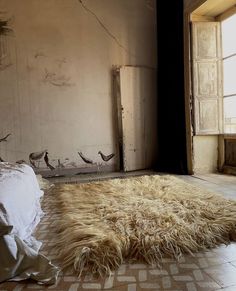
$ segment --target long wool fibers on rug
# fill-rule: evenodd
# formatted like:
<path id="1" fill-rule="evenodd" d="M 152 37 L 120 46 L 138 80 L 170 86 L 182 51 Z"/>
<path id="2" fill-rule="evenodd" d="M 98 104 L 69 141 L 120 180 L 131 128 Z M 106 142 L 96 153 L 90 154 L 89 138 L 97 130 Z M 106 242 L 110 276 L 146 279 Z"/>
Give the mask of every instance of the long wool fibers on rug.
<path id="1" fill-rule="evenodd" d="M 214 247 L 222 243 L 227 244 L 236 239 L 236 201 L 228 200 L 222 196 L 208 192 L 203 189 L 195 187 L 175 177 L 167 175 L 154 175 L 122 179 L 118 179 L 80 184 L 69 184 L 59 185 L 54 188 L 55 200 L 55 205 L 60 216 L 60 221 L 55 227 L 56 233 L 56 247 L 63 267 L 73 267 L 78 274 L 87 271 L 100 275 L 109 274 L 125 261 L 134 262 L 144 262 L 150 264 L 159 264 L 163 256 L 178 258 L 184 253 L 192 253 Z"/>

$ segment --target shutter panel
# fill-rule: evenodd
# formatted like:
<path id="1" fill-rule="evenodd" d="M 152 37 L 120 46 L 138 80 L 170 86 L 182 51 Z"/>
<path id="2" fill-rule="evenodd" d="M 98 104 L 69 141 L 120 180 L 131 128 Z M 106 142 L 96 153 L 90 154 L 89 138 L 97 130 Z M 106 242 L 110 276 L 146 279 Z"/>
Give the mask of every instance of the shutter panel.
<path id="1" fill-rule="evenodd" d="M 222 123 L 223 119 L 222 108 L 222 104 L 223 100 L 222 95 L 222 63 L 220 22 L 192 22 L 192 45 L 193 51 L 192 55 L 193 59 L 193 86 L 194 108 L 194 129 L 196 135 L 203 135 L 218 134 L 222 132 Z"/>

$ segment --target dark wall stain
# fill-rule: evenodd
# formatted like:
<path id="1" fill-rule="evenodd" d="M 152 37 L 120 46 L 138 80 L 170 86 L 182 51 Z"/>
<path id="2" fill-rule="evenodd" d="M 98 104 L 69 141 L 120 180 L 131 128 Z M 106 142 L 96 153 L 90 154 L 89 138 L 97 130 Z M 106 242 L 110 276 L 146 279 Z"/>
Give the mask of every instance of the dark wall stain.
<path id="1" fill-rule="evenodd" d="M 0 35 L 7 35 L 11 33 L 12 31 L 12 30 L 8 25 L 9 20 L 4 20 L 0 19 Z"/>
<path id="2" fill-rule="evenodd" d="M 11 136 L 11 133 L 10 133 L 5 136 L 1 138 L 0 137 L 0 142 L 7 142 L 8 137 Z"/>
<path id="3" fill-rule="evenodd" d="M 48 152 L 46 151 L 45 155 L 44 156 L 44 160 L 47 166 L 50 170 L 54 170 L 56 168 L 52 166 L 49 162 Z"/>
<path id="4" fill-rule="evenodd" d="M 10 28 L 9 24 L 9 20 L 4 19 L 4 15 L 0 12 L 0 71 L 2 71 L 6 69 L 10 66 L 12 65 L 9 54 L 8 49 L 8 38 L 7 36 L 11 34 L 14 31 Z"/>
<path id="5" fill-rule="evenodd" d="M 104 155 L 100 150 L 98 153 L 101 157 L 103 161 L 107 162 L 112 159 L 115 155 L 114 153 L 108 154 L 110 155 Z"/>
<path id="6" fill-rule="evenodd" d="M 36 52 L 34 55 L 35 60 L 36 59 L 42 57 L 46 57 L 46 56 L 43 52 L 39 51 L 40 52 Z"/>
<path id="7" fill-rule="evenodd" d="M 45 70 L 43 80 L 43 82 L 48 83 L 54 86 L 61 87 L 69 87 L 74 85 L 74 84 L 70 82 L 70 77 L 55 72 L 51 72 L 46 69 Z"/>

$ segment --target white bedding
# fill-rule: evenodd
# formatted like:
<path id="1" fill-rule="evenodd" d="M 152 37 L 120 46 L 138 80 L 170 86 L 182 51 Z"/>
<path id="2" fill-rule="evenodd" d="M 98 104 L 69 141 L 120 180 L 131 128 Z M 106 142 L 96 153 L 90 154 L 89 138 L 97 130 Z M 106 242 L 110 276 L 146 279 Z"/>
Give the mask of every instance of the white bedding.
<path id="1" fill-rule="evenodd" d="M 39 253 L 41 243 L 36 240 L 32 235 L 32 233 L 39 222 L 43 214 L 40 205 L 40 198 L 43 194 L 39 187 L 36 177 L 32 168 L 25 164 L 19 165 L 0 162 L 0 282 L 7 280 L 23 280 L 29 278 L 33 279 L 41 283 L 51 284 L 56 282 L 59 269 L 55 266 L 44 256 Z"/>

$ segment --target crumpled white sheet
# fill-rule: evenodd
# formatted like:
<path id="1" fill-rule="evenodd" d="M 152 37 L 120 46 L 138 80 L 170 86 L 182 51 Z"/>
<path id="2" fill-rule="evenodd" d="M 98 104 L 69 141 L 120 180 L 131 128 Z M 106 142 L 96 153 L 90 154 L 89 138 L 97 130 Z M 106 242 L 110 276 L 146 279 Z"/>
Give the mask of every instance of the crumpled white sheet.
<path id="1" fill-rule="evenodd" d="M 55 186 L 54 184 L 50 182 L 46 179 L 43 178 L 42 175 L 38 174 L 36 176 L 40 189 L 44 191 L 48 191 L 51 188 Z"/>
<path id="2" fill-rule="evenodd" d="M 39 253 L 41 245 L 32 235 L 43 214 L 40 204 L 40 199 L 43 194 L 39 187 L 34 171 L 30 166 L 23 164 L 20 165 L 0 162 L 0 282 L 7 280 L 13 280 L 17 281 L 29 278 L 33 279 L 42 284 L 55 284 L 59 272 L 59 268 L 52 264 L 46 257 Z"/>

